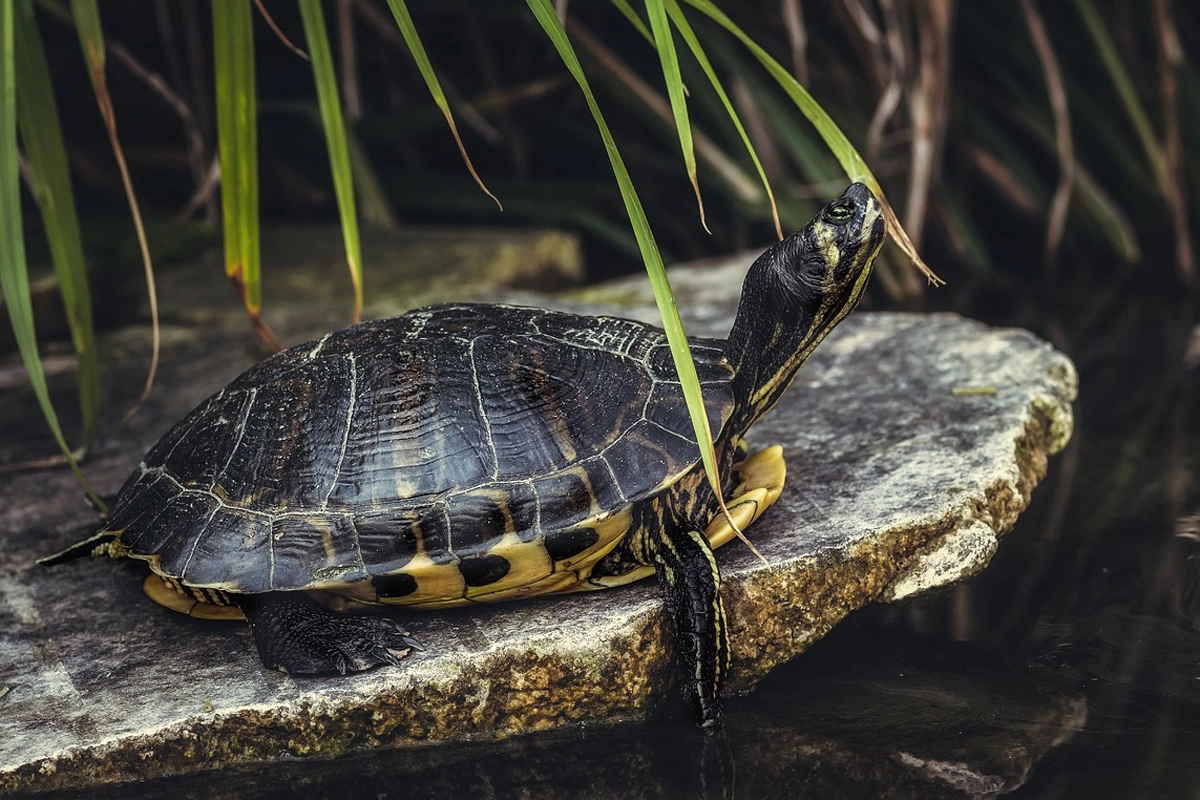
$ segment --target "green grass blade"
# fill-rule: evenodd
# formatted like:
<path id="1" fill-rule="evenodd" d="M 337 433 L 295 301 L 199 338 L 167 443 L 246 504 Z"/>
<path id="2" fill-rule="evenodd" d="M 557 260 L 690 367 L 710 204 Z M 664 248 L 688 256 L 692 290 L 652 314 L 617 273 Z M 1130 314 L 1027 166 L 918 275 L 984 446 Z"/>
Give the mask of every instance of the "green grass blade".
<path id="1" fill-rule="evenodd" d="M 141 395 L 134 407 L 127 413 L 126 419 L 136 411 L 149 395 L 154 383 L 160 351 L 160 334 L 153 264 L 140 208 L 118 134 L 114 106 L 107 86 L 106 71 L 106 48 L 96 0 L 71 0 L 71 14 L 84 55 L 89 77 L 120 176 L 135 229 L 147 287 L 152 326 L 152 348 L 151 361 Z"/>
<path id="2" fill-rule="evenodd" d="M 396 218 L 387 193 L 355 130 L 346 128 L 347 142 L 347 150 L 357 195 L 357 200 L 362 220 L 366 225 L 388 230 L 397 228 Z"/>
<path id="3" fill-rule="evenodd" d="M 651 46 L 655 46 L 655 40 L 653 35 L 632 6 L 627 0 L 611 0 L 612 3 L 637 31 Z"/>
<path id="4" fill-rule="evenodd" d="M 1126 264 L 1135 264 L 1141 259 L 1141 249 L 1136 228 L 1129 217 L 1113 198 L 1087 170 L 1079 165 L 1075 171 L 1075 180 L 1074 189 L 1077 193 L 1083 209 L 1095 223 L 1090 227 L 1097 239 L 1107 239 Z"/>
<path id="5" fill-rule="evenodd" d="M 1108 241 L 1126 263 L 1133 264 L 1141 258 L 1141 248 L 1135 226 L 1113 197 L 1106 192 L 1083 164 L 1077 162 L 1074 171 L 1074 190 L 1080 201 L 1071 213 L 1079 215 L 1095 239 Z M 1035 115 L 1027 107 L 1013 112 L 1011 118 L 1043 145 L 1048 153 L 1053 153 L 1055 144 L 1054 132 L 1049 122 Z M 1014 163 L 1021 159 L 1021 151 L 1017 146 L 1000 141 L 994 124 L 989 126 L 985 118 L 977 114 L 981 121 L 974 127 L 980 127 L 996 152 L 996 157 L 1004 163 Z"/>
<path id="6" fill-rule="evenodd" d="M 735 36 L 759 61 L 776 80 L 820 134 L 851 180 L 864 182 L 875 191 L 874 176 L 863 159 L 832 120 L 807 91 L 791 74 L 709 0 L 683 0 L 707 16 Z"/>
<path id="7" fill-rule="evenodd" d="M 699 184 L 691 127 L 678 59 L 668 19 L 664 0 L 646 0 L 646 6 L 657 51 L 659 55 L 672 112 L 686 170 L 697 200 L 701 224 L 709 233 L 705 218 L 704 206 Z"/>
<path id="8" fill-rule="evenodd" d="M 873 174 L 861 156 L 829 116 L 787 69 L 781 65 L 709 0 L 683 0 L 688 4 L 707 16 L 737 38 L 776 80 L 801 111 L 812 123 L 851 180 L 860 181 L 869 187 L 881 203 L 890 234 L 931 283 L 943 283 L 921 259 Z"/>
<path id="9" fill-rule="evenodd" d="M 268 347 L 277 351 L 281 347 L 261 317 L 260 239 L 259 235 L 255 66 L 251 6 L 242 0 L 213 0 L 212 4 L 218 145 L 222 180 L 222 210 L 226 274 L 239 291 L 256 335 Z"/>
<path id="10" fill-rule="evenodd" d="M 549 0 L 526 0 L 527 4 L 557 51 L 564 64 L 580 86 L 603 141 L 648 273 L 693 425 L 703 463 L 711 486 L 723 509 L 724 505 L 712 436 L 695 365 L 663 263 L 646 216 L 629 174 L 568 37 Z"/>
<path id="11" fill-rule="evenodd" d="M 355 296 L 354 321 L 358 322 L 361 318 L 363 299 L 361 249 L 353 183 L 345 123 L 343 118 L 330 47 L 320 0 L 300 0 L 300 9 L 316 86 L 342 228 L 345 250 Z"/>
<path id="12" fill-rule="evenodd" d="M 47 383 L 37 347 L 35 327 L 26 266 L 21 211 L 17 137 L 15 40 L 15 2 L 0 3 L 0 283 L 16 341 L 33 390 L 50 429 L 67 462 L 86 492 L 96 500 L 79 467 L 76 454 L 68 447 L 50 397 Z"/>
<path id="13" fill-rule="evenodd" d="M 103 73 L 106 63 L 106 51 L 98 6 L 94 0 L 71 0 L 71 16 L 84 51 L 89 70 L 93 73 Z"/>
<path id="14" fill-rule="evenodd" d="M 462 158 L 468 170 L 482 191 L 488 195 L 502 211 L 500 202 L 485 185 L 479 176 L 468 156 L 442 88 L 418 34 L 410 14 L 403 0 L 387 0 L 396 22 L 413 58 L 417 65 L 436 104 L 444 116 L 458 147 Z"/>
<path id="15" fill-rule="evenodd" d="M 82 448 L 86 450 L 94 440 L 99 407 L 99 377 L 91 299 L 77 215 L 68 170 L 68 163 L 49 72 L 31 0 L 19 0 L 15 7 L 16 57 L 19 131 L 47 238 L 78 360 L 79 397 L 83 432 Z"/>
<path id="16" fill-rule="evenodd" d="M 1165 177 L 1166 157 L 1155 135 L 1153 127 L 1139 98 L 1133 81 L 1098 11 L 1090 0 L 1075 0 L 1075 8 L 1080 15 L 1129 119 L 1134 128 L 1156 178 L 1161 184 Z"/>
<path id="17" fill-rule="evenodd" d="M 777 236 L 782 239 L 783 235 L 778 209 L 773 191 L 757 153 L 743 125 L 739 116 L 714 70 L 703 48 L 679 6 L 677 0 L 667 0 L 666 8 L 672 22 L 691 51 L 719 98 L 754 164 L 769 200 Z"/>

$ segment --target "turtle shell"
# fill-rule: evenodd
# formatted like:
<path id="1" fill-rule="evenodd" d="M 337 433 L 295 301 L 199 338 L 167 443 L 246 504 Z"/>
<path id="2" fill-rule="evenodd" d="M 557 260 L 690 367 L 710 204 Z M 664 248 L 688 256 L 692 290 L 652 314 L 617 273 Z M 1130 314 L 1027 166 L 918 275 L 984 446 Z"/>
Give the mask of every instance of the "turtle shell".
<path id="1" fill-rule="evenodd" d="M 567 589 L 638 523 L 637 508 L 693 469 L 699 457 L 691 425 L 663 331 L 636 322 L 514 307 L 464 304 L 433 307 L 331 333 L 318 341 L 291 348 L 254 366 L 195 409 L 159 441 L 123 486 L 107 526 L 128 555 L 149 561 L 154 571 L 181 584 L 236 593 L 319 590 L 364 603 L 449 605 Z M 718 340 L 694 340 L 693 351 L 715 436 L 732 413 L 731 371 Z"/>

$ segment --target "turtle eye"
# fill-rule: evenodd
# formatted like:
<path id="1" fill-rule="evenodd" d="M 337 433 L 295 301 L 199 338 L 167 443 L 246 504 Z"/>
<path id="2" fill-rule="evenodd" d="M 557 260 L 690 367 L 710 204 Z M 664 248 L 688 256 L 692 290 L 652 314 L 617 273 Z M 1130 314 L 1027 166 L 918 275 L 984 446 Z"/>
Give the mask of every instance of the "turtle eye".
<path id="1" fill-rule="evenodd" d="M 827 218 L 835 222 L 844 222 L 849 220 L 853 215 L 853 207 L 851 203 L 843 202 L 829 207 L 826 213 Z"/>

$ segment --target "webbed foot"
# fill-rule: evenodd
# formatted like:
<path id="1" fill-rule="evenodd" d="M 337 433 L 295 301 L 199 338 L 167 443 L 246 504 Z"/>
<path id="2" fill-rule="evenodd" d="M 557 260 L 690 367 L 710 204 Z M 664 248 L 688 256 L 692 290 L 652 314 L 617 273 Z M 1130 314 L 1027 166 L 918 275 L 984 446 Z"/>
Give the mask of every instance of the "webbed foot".
<path id="1" fill-rule="evenodd" d="M 338 614 L 325 608 L 301 594 L 288 592 L 238 596 L 237 601 L 246 616 L 264 666 L 293 674 L 307 674 L 360 672 L 381 665 L 397 665 L 413 648 L 422 649 L 396 621 L 383 616 Z"/>

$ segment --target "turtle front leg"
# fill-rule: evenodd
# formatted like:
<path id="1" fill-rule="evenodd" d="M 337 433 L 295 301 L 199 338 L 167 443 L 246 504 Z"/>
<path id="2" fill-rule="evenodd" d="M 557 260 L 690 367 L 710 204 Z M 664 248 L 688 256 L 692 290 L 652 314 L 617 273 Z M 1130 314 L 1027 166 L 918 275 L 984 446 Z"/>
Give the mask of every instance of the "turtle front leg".
<path id="1" fill-rule="evenodd" d="M 728 666 L 729 656 L 727 623 L 720 592 L 720 576 L 712 550 L 704 533 L 685 525 L 672 530 L 664 529 L 657 538 L 653 554 L 654 566 L 665 597 L 665 604 L 674 624 L 678 658 L 685 671 L 689 686 L 688 693 L 698 706 L 702 728 L 712 732 L 721 722 L 720 690 Z"/>
<path id="2" fill-rule="evenodd" d="M 396 621 L 385 617 L 369 615 L 345 615 L 332 612 L 298 592 L 275 592 L 258 595 L 238 595 L 235 600 L 246 616 L 264 666 L 293 674 L 345 673 L 362 671 L 384 664 L 396 666 L 413 648 L 422 649 Z"/>

